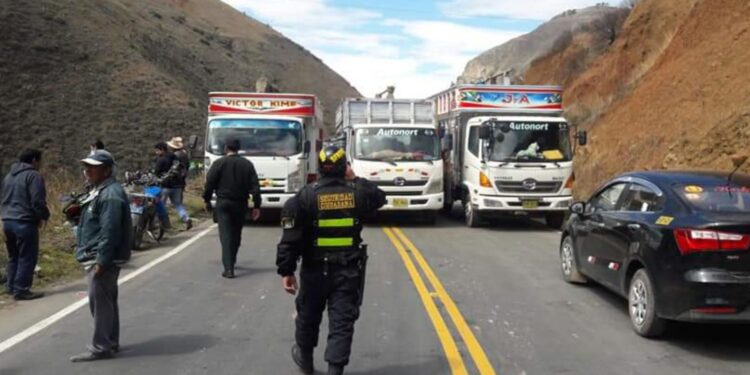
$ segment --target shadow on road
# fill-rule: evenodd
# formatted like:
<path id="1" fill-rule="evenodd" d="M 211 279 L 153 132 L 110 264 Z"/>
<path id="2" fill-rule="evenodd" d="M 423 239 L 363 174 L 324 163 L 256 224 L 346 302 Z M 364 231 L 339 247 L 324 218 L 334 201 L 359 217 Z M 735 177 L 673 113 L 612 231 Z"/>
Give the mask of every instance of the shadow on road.
<path id="1" fill-rule="evenodd" d="M 216 337 L 209 335 L 187 334 L 189 335 L 171 335 L 156 337 L 144 342 L 132 344 L 124 347 L 119 357 L 127 358 L 132 357 L 157 356 L 189 354 L 214 346 L 219 341 Z"/>
<path id="2" fill-rule="evenodd" d="M 709 324 L 689 323 L 670 321 L 665 335 L 659 339 L 654 340 L 666 345 L 673 346 L 697 355 L 708 357 L 719 360 L 723 360 L 743 362 L 750 362 L 750 325 L 734 324 Z M 588 289 L 599 297 L 601 301 L 611 305 L 613 309 L 621 313 L 623 318 L 629 320 L 628 305 L 625 299 L 601 285 L 594 284 L 583 287 Z M 647 338 L 638 338 L 649 342 Z"/>

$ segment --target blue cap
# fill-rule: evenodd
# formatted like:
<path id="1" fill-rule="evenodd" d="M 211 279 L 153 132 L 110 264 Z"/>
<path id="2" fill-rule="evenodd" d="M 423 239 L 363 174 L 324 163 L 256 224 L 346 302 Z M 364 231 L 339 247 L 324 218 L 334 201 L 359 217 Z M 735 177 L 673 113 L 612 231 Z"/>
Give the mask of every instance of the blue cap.
<path id="1" fill-rule="evenodd" d="M 84 164 L 95 166 L 111 166 L 115 164 L 114 158 L 108 151 L 104 150 L 96 150 L 88 156 L 80 161 Z"/>

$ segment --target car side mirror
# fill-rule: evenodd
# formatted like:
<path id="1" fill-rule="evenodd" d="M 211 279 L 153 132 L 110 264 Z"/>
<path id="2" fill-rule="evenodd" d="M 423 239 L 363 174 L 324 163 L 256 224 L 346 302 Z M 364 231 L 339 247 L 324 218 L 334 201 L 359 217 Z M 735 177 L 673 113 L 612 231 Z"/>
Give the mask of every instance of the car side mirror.
<path id="1" fill-rule="evenodd" d="M 587 131 L 583 130 L 579 130 L 577 134 L 578 143 L 580 146 L 584 146 L 587 145 L 588 141 Z"/>
<path id="2" fill-rule="evenodd" d="M 188 144 L 188 148 L 192 150 L 196 149 L 198 144 L 198 136 L 196 135 L 191 135 L 189 138 Z"/>
<path id="3" fill-rule="evenodd" d="M 582 215 L 585 213 L 586 204 L 583 202 L 574 202 L 570 207 L 570 211 L 575 214 Z"/>
<path id="4" fill-rule="evenodd" d="M 492 131 L 490 126 L 482 125 L 484 126 L 480 126 L 478 135 L 480 140 L 481 139 L 485 140 L 491 138 Z"/>

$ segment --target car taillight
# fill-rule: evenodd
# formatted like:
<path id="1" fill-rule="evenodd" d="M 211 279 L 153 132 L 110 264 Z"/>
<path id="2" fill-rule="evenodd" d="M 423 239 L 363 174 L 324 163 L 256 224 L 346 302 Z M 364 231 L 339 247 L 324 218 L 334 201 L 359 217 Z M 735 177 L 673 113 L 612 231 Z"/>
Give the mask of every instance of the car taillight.
<path id="1" fill-rule="evenodd" d="M 674 234 L 679 249 L 682 255 L 699 252 L 722 251 L 727 251 L 748 250 L 750 247 L 750 235 L 724 232 L 710 230 L 684 229 L 675 229 Z"/>

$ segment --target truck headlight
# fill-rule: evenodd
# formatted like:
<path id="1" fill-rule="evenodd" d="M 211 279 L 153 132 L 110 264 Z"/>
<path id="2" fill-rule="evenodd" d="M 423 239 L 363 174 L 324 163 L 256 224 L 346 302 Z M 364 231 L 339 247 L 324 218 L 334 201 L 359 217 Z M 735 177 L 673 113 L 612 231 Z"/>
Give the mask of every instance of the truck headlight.
<path id="1" fill-rule="evenodd" d="M 304 181 L 301 174 L 299 170 L 298 170 L 288 175 L 287 180 L 287 187 L 286 192 L 292 193 L 296 192 L 300 190 L 304 187 Z"/>
<path id="2" fill-rule="evenodd" d="M 426 194 L 436 194 L 443 193 L 444 191 L 443 179 L 442 176 L 440 177 L 435 177 L 429 184 L 426 191 Z"/>

